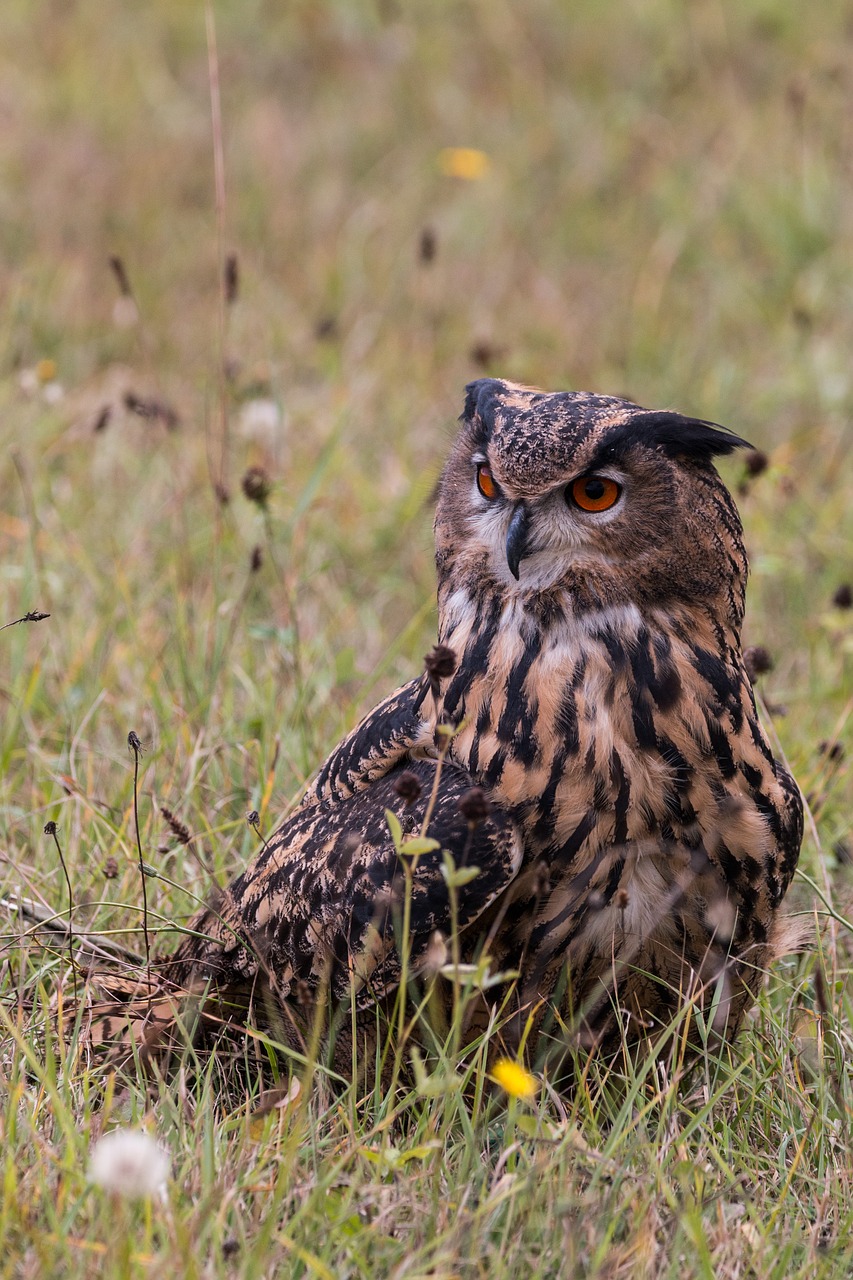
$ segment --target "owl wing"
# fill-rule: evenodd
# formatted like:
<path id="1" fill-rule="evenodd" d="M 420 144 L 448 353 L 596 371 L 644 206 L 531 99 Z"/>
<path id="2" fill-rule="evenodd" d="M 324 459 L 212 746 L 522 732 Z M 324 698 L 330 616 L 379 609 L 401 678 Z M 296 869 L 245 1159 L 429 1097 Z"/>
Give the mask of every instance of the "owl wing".
<path id="1" fill-rule="evenodd" d="M 803 800 L 798 786 L 792 775 L 777 759 L 775 765 L 776 778 L 782 793 L 781 803 L 778 807 L 778 820 L 779 824 L 777 838 L 779 853 L 776 869 L 778 877 L 779 899 L 785 894 L 796 870 L 804 832 L 804 809 Z"/>
<path id="2" fill-rule="evenodd" d="M 421 796 L 406 809 L 395 789 L 396 769 L 343 799 L 323 798 L 297 809 L 216 904 L 192 922 L 193 936 L 180 947 L 171 976 L 188 985 L 202 977 L 218 984 L 241 984 L 266 975 L 280 999 L 288 997 L 295 983 L 304 983 L 312 992 L 327 984 L 335 998 L 346 1001 L 354 989 L 360 1008 L 394 989 L 400 978 L 400 943 L 407 890 L 407 869 L 411 869 L 409 944 L 409 971 L 417 976 L 429 963 L 428 947 L 437 929 L 447 938 L 454 929 L 464 934 L 514 878 L 522 861 L 522 843 L 515 825 L 505 813 L 495 808 L 477 825 L 468 822 L 459 810 L 459 801 L 473 783 L 469 774 L 450 764 L 424 759 L 404 762 L 420 783 Z M 429 844 L 413 855 L 398 853 L 385 811 L 397 814 L 404 841 L 420 834 L 430 804 Z M 443 851 L 449 852 L 457 869 L 462 871 L 452 904 Z"/>
<path id="3" fill-rule="evenodd" d="M 402 763 L 419 747 L 426 749 L 432 747 L 432 739 L 420 709 L 428 688 L 423 676 L 405 684 L 373 708 L 330 754 L 305 794 L 302 805 L 307 807 L 324 799 L 344 799 L 367 787 Z"/>

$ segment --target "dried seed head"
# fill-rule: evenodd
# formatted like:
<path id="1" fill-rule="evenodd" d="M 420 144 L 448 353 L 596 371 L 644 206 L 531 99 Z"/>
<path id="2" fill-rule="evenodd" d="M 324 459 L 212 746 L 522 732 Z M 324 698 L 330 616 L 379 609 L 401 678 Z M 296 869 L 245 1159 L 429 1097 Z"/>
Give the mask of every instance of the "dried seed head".
<path id="1" fill-rule="evenodd" d="M 321 341 L 334 339 L 338 333 L 338 322 L 336 317 L 332 315 L 327 315 L 319 319 L 315 326 L 315 335 L 317 339 Z"/>
<path id="2" fill-rule="evenodd" d="M 48 821 L 45 825 L 43 830 L 45 835 L 56 837 L 57 829 L 57 825 L 55 821 Z"/>
<path id="3" fill-rule="evenodd" d="M 624 888 L 620 888 L 615 895 L 615 904 L 620 912 L 624 912 L 628 907 L 630 900 L 628 892 Z"/>
<path id="4" fill-rule="evenodd" d="M 431 690 L 436 698 L 440 692 L 440 681 L 453 675 L 457 666 L 457 660 L 455 652 L 448 646 L 438 643 L 424 658 L 424 666 Z"/>
<path id="5" fill-rule="evenodd" d="M 103 874 L 106 880 L 117 879 L 119 872 L 119 866 L 115 857 L 110 856 L 105 861 L 103 865 Z"/>
<path id="6" fill-rule="evenodd" d="M 488 798 L 481 787 L 472 787 L 461 796 L 458 802 L 458 810 L 466 821 L 473 826 L 480 824 L 488 818 L 491 808 Z"/>
<path id="7" fill-rule="evenodd" d="M 256 828 L 259 824 L 260 818 L 257 810 L 253 810 L 246 814 L 246 820 L 249 826 Z"/>
<path id="8" fill-rule="evenodd" d="M 112 414 L 112 410 L 110 405 L 105 405 L 100 410 L 95 421 L 93 429 L 94 433 L 100 433 L 104 431 L 109 424 Z"/>
<path id="9" fill-rule="evenodd" d="M 437 248 L 437 239 L 436 234 L 433 228 L 427 226 L 423 228 L 420 235 L 419 250 L 419 258 L 422 264 L 430 264 L 435 259 Z"/>
<path id="10" fill-rule="evenodd" d="M 743 655 L 744 665 L 750 680 L 754 682 L 759 676 L 772 670 L 774 665 L 772 657 L 766 647 L 759 645 L 746 647 Z"/>
<path id="11" fill-rule="evenodd" d="M 129 748 L 137 755 L 141 754 L 143 750 L 140 738 L 135 731 L 131 730 L 128 734 L 128 738 L 127 739 Z"/>
<path id="12" fill-rule="evenodd" d="M 399 774 L 392 787 L 396 793 L 404 802 L 407 808 L 414 804 L 420 798 L 422 791 L 422 786 L 417 776 L 411 770 L 405 770 Z"/>
<path id="13" fill-rule="evenodd" d="M 746 473 L 752 478 L 756 477 L 763 473 L 769 465 L 769 460 L 767 454 L 760 450 L 752 450 L 746 454 L 745 461 Z"/>
<path id="14" fill-rule="evenodd" d="M 853 587 L 849 584 L 840 584 L 833 596 L 832 601 L 833 605 L 841 609 L 850 609 L 853 605 Z"/>
<path id="15" fill-rule="evenodd" d="M 823 740 L 818 745 L 818 752 L 832 762 L 838 762 L 843 761 L 845 753 L 843 744 L 838 741 L 833 741 Z"/>
<path id="16" fill-rule="evenodd" d="M 504 348 L 485 341 L 479 341 L 473 344 L 469 352 L 469 358 L 475 365 L 482 369 L 487 369 L 498 361 L 505 353 Z"/>
<path id="17" fill-rule="evenodd" d="M 231 253 L 226 257 L 224 272 L 225 300 L 228 305 L 232 305 L 237 301 L 239 290 L 239 272 L 238 259 L 236 253 Z"/>
<path id="18" fill-rule="evenodd" d="M 0 626 L 0 630 L 21 624 L 41 621 L 50 617 L 49 613 L 38 611 L 30 611 L 21 617 Z"/>
<path id="19" fill-rule="evenodd" d="M 161 814 L 180 843 L 186 845 L 191 842 L 192 836 L 188 827 L 177 818 L 171 810 L 164 806 L 161 806 Z"/>
<path id="20" fill-rule="evenodd" d="M 260 571 L 263 563 L 263 553 L 261 545 L 257 545 L 251 550 L 250 561 L 250 572 L 254 574 Z"/>
<path id="21" fill-rule="evenodd" d="M 127 272 L 122 259 L 119 255 L 110 255 L 108 261 L 118 286 L 119 292 L 122 297 L 132 297 L 132 291 Z"/>
<path id="22" fill-rule="evenodd" d="M 125 393 L 124 404 L 128 411 L 150 421 L 161 421 L 170 430 L 174 430 L 180 425 L 180 419 L 176 410 L 166 402 L 153 397 L 142 397 L 130 390 Z"/>
<path id="23" fill-rule="evenodd" d="M 246 498 L 260 507 L 265 509 L 272 487 L 270 477 L 264 468 L 259 466 L 250 466 L 243 476 L 241 483 L 242 490 Z"/>

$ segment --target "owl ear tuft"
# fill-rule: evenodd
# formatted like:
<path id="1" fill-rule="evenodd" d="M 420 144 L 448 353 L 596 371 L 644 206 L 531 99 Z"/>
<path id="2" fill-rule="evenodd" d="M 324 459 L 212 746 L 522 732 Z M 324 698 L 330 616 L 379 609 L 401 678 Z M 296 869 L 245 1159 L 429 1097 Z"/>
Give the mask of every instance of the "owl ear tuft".
<path id="1" fill-rule="evenodd" d="M 749 442 L 735 434 L 727 428 L 711 422 L 691 418 L 672 412 L 647 412 L 633 415 L 627 425 L 635 438 L 641 433 L 647 437 L 649 443 L 665 452 L 669 457 L 684 456 L 709 463 L 714 456 L 729 454 L 739 447 L 752 448 Z"/>
<path id="2" fill-rule="evenodd" d="M 506 384 L 499 379 L 491 378 L 483 378 L 467 384 L 465 404 L 460 422 L 480 425 L 487 439 L 491 435 L 495 401 L 506 389 Z"/>

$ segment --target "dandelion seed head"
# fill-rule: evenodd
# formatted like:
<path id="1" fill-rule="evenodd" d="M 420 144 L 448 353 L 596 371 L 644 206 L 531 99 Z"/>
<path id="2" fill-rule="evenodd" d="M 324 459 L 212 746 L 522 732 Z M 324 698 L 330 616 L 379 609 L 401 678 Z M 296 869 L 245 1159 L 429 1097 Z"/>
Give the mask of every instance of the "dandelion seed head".
<path id="1" fill-rule="evenodd" d="M 283 431 L 283 419 L 281 410 L 277 402 L 270 396 L 257 396 L 246 400 L 241 407 L 239 417 L 239 430 L 244 439 L 257 442 L 269 448 L 274 447 Z"/>
<path id="2" fill-rule="evenodd" d="M 55 380 L 46 383 L 43 387 L 42 394 L 45 403 L 52 405 L 60 402 L 64 398 L 65 392 L 62 384 Z"/>
<path id="3" fill-rule="evenodd" d="M 171 1165 L 166 1153 L 153 1137 L 140 1130 L 116 1129 L 100 1138 L 92 1150 L 88 1176 L 90 1182 L 116 1195 L 130 1199 L 151 1197 L 163 1193 Z"/>

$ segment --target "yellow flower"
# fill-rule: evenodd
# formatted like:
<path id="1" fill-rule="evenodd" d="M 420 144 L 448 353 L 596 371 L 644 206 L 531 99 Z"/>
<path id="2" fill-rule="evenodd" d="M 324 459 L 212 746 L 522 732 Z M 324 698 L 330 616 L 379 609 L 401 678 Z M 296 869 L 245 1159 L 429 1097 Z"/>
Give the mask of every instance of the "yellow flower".
<path id="1" fill-rule="evenodd" d="M 536 1078 L 517 1062 L 507 1059 L 500 1059 L 495 1063 L 492 1074 L 492 1078 L 510 1097 L 523 1099 L 529 1101 L 536 1097 L 539 1087 Z"/>
<path id="2" fill-rule="evenodd" d="M 47 358 L 40 359 L 36 366 L 36 374 L 39 382 L 43 384 L 51 382 L 55 380 L 57 372 L 57 367 L 54 360 Z"/>
<path id="3" fill-rule="evenodd" d="M 465 147 L 449 147 L 441 150 L 438 156 L 438 164 L 442 173 L 448 176 L 470 181 L 480 180 L 486 175 L 490 167 L 490 160 L 486 153 L 478 149 Z"/>

